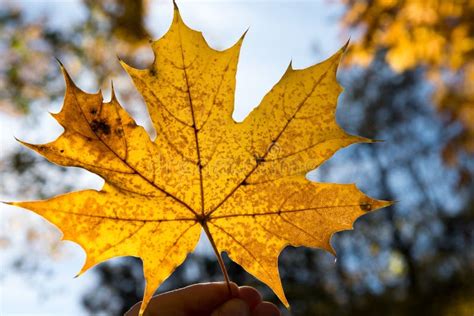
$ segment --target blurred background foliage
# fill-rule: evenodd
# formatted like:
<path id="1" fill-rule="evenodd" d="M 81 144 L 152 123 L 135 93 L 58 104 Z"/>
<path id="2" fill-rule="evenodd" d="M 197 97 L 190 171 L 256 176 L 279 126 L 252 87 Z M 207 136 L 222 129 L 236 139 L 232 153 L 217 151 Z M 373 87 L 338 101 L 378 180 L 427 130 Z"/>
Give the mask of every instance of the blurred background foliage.
<path id="1" fill-rule="evenodd" d="M 421 0 L 417 1 L 385 0 L 342 0 L 348 8 L 342 21 L 346 27 L 359 30 L 361 37 L 352 46 L 346 60 L 351 64 L 355 63 L 367 66 L 379 50 L 386 51 L 385 60 L 395 71 L 400 72 L 422 66 L 425 71 L 425 76 L 436 88 L 433 94 L 433 104 L 451 120 L 462 123 L 462 130 L 444 149 L 443 156 L 448 163 L 456 164 L 458 150 L 465 150 L 474 155 L 474 0 Z"/>
<path id="2" fill-rule="evenodd" d="M 344 14 L 338 18 L 344 27 L 357 30 L 358 37 L 352 39 L 340 79 L 345 89 L 338 108 L 338 121 L 349 132 L 386 141 L 373 145 L 357 145 L 326 163 L 319 171 L 308 176 L 321 181 L 356 182 L 362 190 L 372 196 L 400 201 L 393 206 L 365 217 L 356 223 L 355 230 L 335 235 L 332 242 L 338 254 L 336 263 L 331 255 L 319 250 L 289 247 L 280 256 L 281 276 L 295 315 L 474 315 L 474 5 L 473 1 L 340 0 L 344 5 Z M 145 48 L 150 36 L 144 22 L 148 1 L 118 0 L 84 0 L 87 16 L 84 22 L 65 28 L 58 28 L 44 19 L 27 19 L 20 8 L 11 3 L 0 10 L 0 50 L 3 60 L 0 64 L 0 111 L 13 118 L 26 116 L 30 121 L 49 104 L 61 101 L 64 88 L 53 55 L 66 64 L 73 77 L 84 78 L 86 87 L 109 89 L 107 78 L 118 77 L 120 70 L 115 54 L 133 65 L 144 67 L 150 59 Z M 67 191 L 75 186 L 74 175 L 77 170 L 54 166 L 18 146 L 13 151 L 4 153 L 0 161 L 0 192 L 4 197 L 39 198 Z M 140 261 L 130 257 L 102 264 L 93 269 L 98 282 L 83 295 L 83 305 L 91 313 L 121 314 L 142 297 L 143 283 Z M 62 255 L 56 232 L 31 224 L 20 244 L 25 253 L 12 258 L 9 270 L 35 274 L 42 258 Z M 216 260 L 205 252 L 192 255 L 164 284 L 161 291 L 197 282 L 222 279 Z M 226 258 L 232 279 L 238 283 L 255 286 L 272 298 L 268 289 Z M 128 82 L 120 82 L 121 104 L 140 104 L 140 98 Z M 7 229 L 1 229 L 0 248 L 12 247 Z M 15 218 L 3 226 L 15 227 Z M 129 109 L 136 117 L 137 106 Z M 40 254 L 31 257 L 32 250 Z"/>

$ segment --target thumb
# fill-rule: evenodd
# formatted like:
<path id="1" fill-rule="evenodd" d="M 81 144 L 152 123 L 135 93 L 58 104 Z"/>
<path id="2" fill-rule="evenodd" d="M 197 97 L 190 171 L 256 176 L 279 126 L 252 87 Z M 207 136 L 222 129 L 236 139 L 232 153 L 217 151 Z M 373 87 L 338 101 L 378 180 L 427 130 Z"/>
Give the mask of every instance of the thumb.
<path id="1" fill-rule="evenodd" d="M 246 302 L 240 299 L 235 298 L 228 301 L 217 308 L 214 311 L 211 315 L 212 316 L 250 316 L 250 311 L 249 307 Z"/>

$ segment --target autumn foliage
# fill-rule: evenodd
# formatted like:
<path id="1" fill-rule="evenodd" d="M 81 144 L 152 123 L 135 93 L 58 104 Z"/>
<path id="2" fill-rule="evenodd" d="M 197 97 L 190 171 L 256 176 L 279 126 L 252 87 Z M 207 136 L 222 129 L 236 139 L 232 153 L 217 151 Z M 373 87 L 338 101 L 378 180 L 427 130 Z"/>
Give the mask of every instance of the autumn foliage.
<path id="1" fill-rule="evenodd" d="M 346 60 L 356 64 L 368 65 L 378 51 L 382 50 L 386 52 L 386 60 L 397 72 L 421 66 L 426 69 L 426 77 L 434 86 L 433 100 L 441 112 L 448 115 L 449 120 L 462 122 L 463 130 L 456 139 L 445 148 L 445 158 L 448 163 L 455 163 L 458 150 L 462 150 L 474 155 L 474 2 L 470 0 L 449 1 L 439 0 L 408 1 L 386 0 L 367 1 L 343 0 L 348 9 L 342 23 L 347 27 L 357 29 L 361 36 L 354 41 Z"/>

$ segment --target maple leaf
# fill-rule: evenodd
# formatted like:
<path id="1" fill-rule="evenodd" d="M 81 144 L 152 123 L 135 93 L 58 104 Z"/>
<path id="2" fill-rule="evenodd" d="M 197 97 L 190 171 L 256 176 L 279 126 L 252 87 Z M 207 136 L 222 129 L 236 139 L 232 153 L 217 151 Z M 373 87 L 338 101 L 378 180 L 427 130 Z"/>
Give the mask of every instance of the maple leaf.
<path id="1" fill-rule="evenodd" d="M 352 184 L 315 183 L 306 179 L 305 174 L 321 164 L 340 148 L 358 142 L 371 142 L 365 138 L 348 134 L 335 123 L 335 110 L 340 88 L 336 80 L 336 70 L 344 48 L 324 62 L 302 70 L 288 69 L 281 79 L 264 98 L 259 106 L 240 124 L 232 119 L 237 64 L 243 36 L 233 47 L 223 51 L 217 51 L 209 47 L 201 34 L 184 25 L 176 9 L 170 30 L 164 37 L 151 44 L 156 58 L 149 69 L 135 69 L 121 62 L 146 102 L 157 136 L 153 142 L 148 135 L 121 106 L 113 93 L 111 102 L 103 102 L 101 93 L 89 94 L 78 89 L 62 66 L 66 84 L 64 107 L 55 117 L 65 130 L 54 142 L 42 145 L 24 144 L 58 165 L 82 167 L 106 179 L 101 191 L 87 190 L 60 195 L 44 201 L 10 203 L 38 213 L 63 231 L 65 239 L 76 242 L 84 248 L 87 258 L 80 274 L 99 263 L 117 256 L 136 256 L 142 259 L 146 285 L 141 313 L 158 287 L 195 247 L 203 229 L 211 242 L 227 281 L 228 277 L 220 253 L 226 251 L 231 259 L 270 287 L 284 304 L 288 306 L 278 272 L 278 256 L 287 245 L 317 247 L 333 252 L 329 239 L 335 232 L 350 229 L 357 218 L 367 212 L 391 204 L 367 197 Z"/>

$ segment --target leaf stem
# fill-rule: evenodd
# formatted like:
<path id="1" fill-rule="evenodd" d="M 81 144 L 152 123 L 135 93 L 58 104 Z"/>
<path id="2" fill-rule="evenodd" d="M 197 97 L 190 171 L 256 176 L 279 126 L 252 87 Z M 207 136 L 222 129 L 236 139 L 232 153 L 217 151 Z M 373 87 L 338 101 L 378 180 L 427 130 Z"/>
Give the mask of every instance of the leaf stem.
<path id="1" fill-rule="evenodd" d="M 206 235 L 210 242 L 217 258 L 221 269 L 224 276 L 225 282 L 226 282 L 229 293 L 229 297 L 232 297 L 232 292 L 230 282 L 230 278 L 229 278 L 227 270 L 225 266 L 221 255 L 217 248 L 217 247 L 213 238 L 210 232 L 206 221 L 203 221 L 201 224 L 206 234 Z"/>

